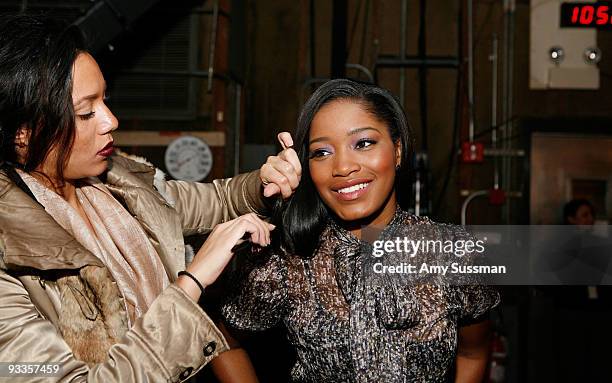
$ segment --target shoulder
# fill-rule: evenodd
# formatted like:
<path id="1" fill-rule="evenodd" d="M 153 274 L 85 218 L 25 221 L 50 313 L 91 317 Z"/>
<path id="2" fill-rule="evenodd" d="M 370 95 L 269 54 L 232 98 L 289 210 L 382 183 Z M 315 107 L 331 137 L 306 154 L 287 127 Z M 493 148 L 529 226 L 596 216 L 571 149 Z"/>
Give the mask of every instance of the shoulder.
<path id="1" fill-rule="evenodd" d="M 401 222 L 406 225 L 433 225 L 438 224 L 432 220 L 428 217 L 424 216 L 418 216 L 404 212 L 400 222 Z"/>
<path id="2" fill-rule="evenodd" d="M 0 169 L 0 195 L 2 195 L 9 187 L 12 183 L 12 182 L 8 176 L 4 171 Z"/>
<path id="3" fill-rule="evenodd" d="M 473 235 L 468 232 L 464 226 L 457 224 L 439 222 L 435 221 L 428 217 L 424 216 L 418 216 L 401 211 L 399 218 L 395 222 L 392 228 L 392 232 L 408 233 L 414 236 L 420 237 L 421 236 L 432 239 L 442 239 L 455 240 L 464 239 L 466 240 L 473 239 Z"/>
<path id="4" fill-rule="evenodd" d="M 426 216 L 418 216 L 405 211 L 406 210 L 399 209 L 396 213 L 395 217 L 391 223 L 391 226 L 419 226 L 428 227 L 434 225 L 440 225 L 440 223 L 435 222 L 430 218 Z"/>
<path id="5" fill-rule="evenodd" d="M 155 176 L 156 168 L 148 161 L 145 158 L 128 154 L 119 150 L 116 150 L 114 155 L 109 158 L 107 173 L 129 173 L 135 176 L 140 177 L 147 181 L 151 180 Z"/>

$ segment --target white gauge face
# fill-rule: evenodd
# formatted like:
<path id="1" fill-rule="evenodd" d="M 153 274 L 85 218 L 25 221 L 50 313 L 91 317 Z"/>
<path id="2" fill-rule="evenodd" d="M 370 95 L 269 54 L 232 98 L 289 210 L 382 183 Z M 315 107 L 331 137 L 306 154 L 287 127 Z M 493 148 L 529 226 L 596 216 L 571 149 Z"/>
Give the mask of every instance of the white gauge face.
<path id="1" fill-rule="evenodd" d="M 179 180 L 194 181 L 201 181 L 208 175 L 212 167 L 213 161 L 212 153 L 208 145 L 202 140 L 196 137 L 190 136 L 182 136 L 171 142 L 167 148 L 165 154 L 165 165 L 170 175 L 174 178 Z"/>

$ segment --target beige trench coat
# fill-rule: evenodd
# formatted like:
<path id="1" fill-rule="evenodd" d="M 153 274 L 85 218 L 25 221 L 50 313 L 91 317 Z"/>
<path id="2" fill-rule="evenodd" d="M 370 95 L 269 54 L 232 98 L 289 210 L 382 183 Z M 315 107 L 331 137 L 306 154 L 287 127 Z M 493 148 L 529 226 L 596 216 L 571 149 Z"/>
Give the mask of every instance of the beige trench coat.
<path id="1" fill-rule="evenodd" d="M 174 284 L 161 293 L 145 314 L 128 329 L 126 312 L 116 284 L 103 264 L 57 224 L 44 209 L 12 182 L 4 173 L 0 171 L 0 362 L 31 362 L 60 363 L 60 375 L 50 378 L 40 374 L 26 381 L 99 382 L 174 382 L 188 379 L 218 354 L 228 349 L 226 341 L 205 312 Z M 141 224 L 159 255 L 172 282 L 176 279 L 177 272 L 185 268 L 185 251 L 183 236 L 207 232 L 217 224 L 249 212 L 261 213 L 264 209 L 258 172 L 205 184 L 174 181 L 154 182 L 154 168 L 116 155 L 111 159 L 105 182 L 113 194 Z M 3 376 L 0 381 L 13 381 Z"/>

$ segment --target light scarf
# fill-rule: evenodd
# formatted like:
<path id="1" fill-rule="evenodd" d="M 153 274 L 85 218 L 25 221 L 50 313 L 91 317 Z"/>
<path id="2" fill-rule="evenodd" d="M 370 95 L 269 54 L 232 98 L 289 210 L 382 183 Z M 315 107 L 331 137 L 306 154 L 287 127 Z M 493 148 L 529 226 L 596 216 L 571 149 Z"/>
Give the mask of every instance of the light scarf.
<path id="1" fill-rule="evenodd" d="M 109 270 L 125 300 L 131 323 L 147 311 L 153 301 L 170 283 L 160 258 L 139 223 L 112 195 L 103 183 L 96 177 L 83 179 L 76 188 L 77 198 L 93 228 L 93 233 L 79 213 L 60 196 L 27 173 L 18 170 L 20 175 L 35 197 L 44 207 L 47 213 L 82 245 L 100 259 Z"/>

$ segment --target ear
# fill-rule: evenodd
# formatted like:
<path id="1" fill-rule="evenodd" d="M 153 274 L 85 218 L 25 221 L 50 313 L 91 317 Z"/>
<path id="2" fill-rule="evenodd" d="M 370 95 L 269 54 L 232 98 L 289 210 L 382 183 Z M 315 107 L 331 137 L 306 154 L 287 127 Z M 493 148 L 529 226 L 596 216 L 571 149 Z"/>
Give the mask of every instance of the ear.
<path id="1" fill-rule="evenodd" d="M 31 134 L 31 130 L 24 126 L 22 126 L 17 129 L 14 140 L 15 148 L 15 152 L 17 156 L 17 162 L 22 164 L 26 162 L 27 156 L 28 147 Z"/>
<path id="2" fill-rule="evenodd" d="M 20 148 L 24 148 L 28 146 L 31 132 L 31 130 L 24 126 L 22 126 L 17 129 L 15 136 L 14 142 L 16 146 Z"/>
<path id="3" fill-rule="evenodd" d="M 399 168 L 402 164 L 401 165 L 402 155 L 402 149 L 401 140 L 398 139 L 394 145 L 395 146 L 396 164 L 396 169 L 400 169 Z"/>

